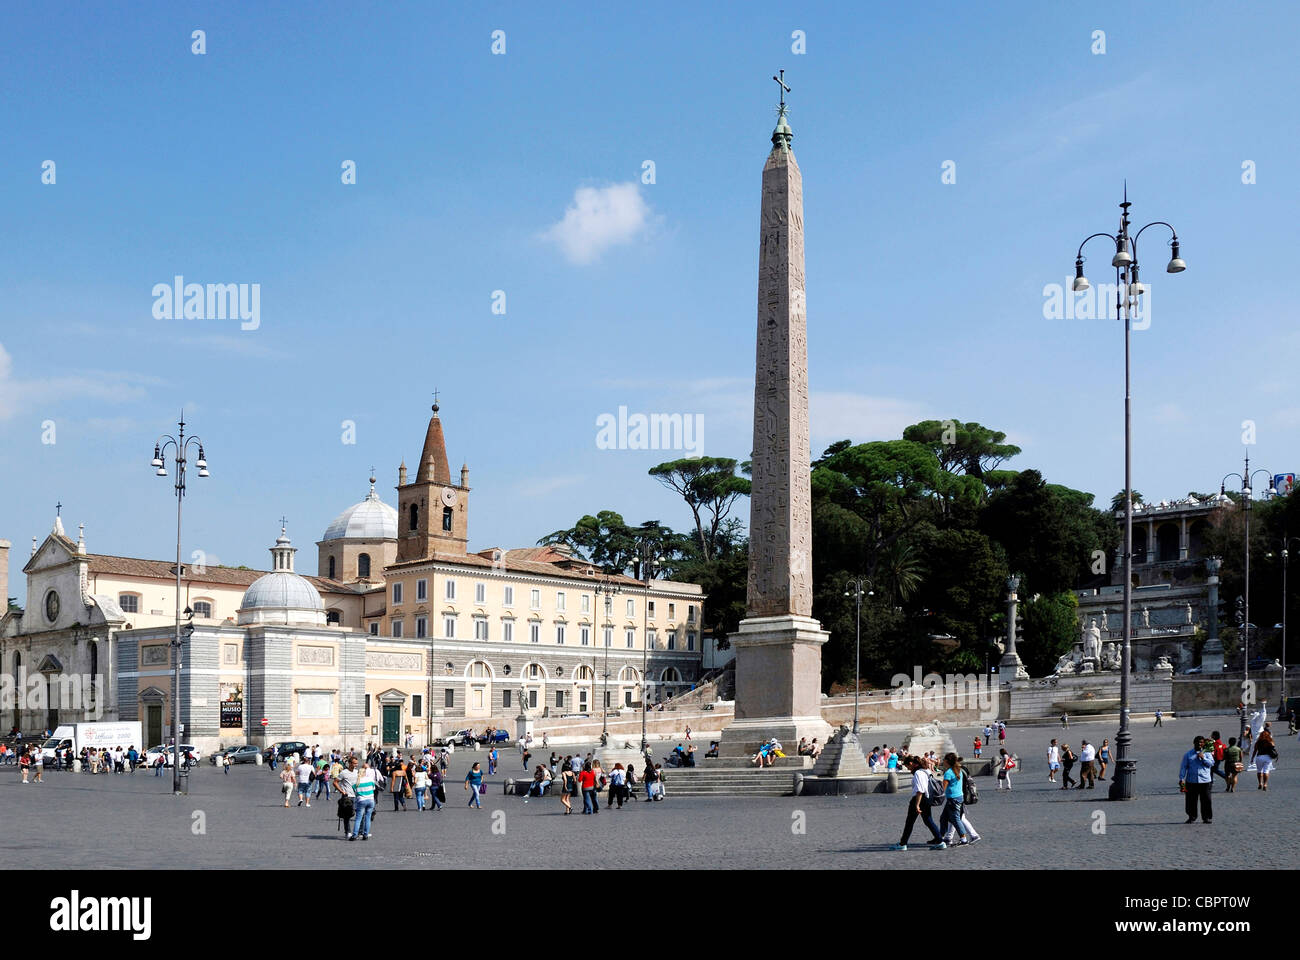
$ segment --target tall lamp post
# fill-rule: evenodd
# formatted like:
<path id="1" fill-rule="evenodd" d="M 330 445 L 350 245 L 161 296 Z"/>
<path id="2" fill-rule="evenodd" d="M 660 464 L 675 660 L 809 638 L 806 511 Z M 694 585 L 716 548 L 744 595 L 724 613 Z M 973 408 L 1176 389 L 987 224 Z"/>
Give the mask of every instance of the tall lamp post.
<path id="1" fill-rule="evenodd" d="M 1139 280 L 1138 239 L 1147 228 L 1159 225 L 1171 231 L 1171 255 L 1165 271 L 1172 274 L 1184 272 L 1186 265 L 1181 257 L 1178 237 L 1172 225 L 1162 221 L 1153 221 L 1132 234 L 1125 186 L 1119 229 L 1115 235 L 1104 232 L 1092 234 L 1081 243 L 1076 254 L 1075 273 L 1072 289 L 1077 292 L 1087 290 L 1090 285 L 1083 272 L 1083 247 L 1093 239 L 1104 237 L 1113 243 L 1114 251 L 1111 264 L 1116 270 L 1116 319 L 1123 319 L 1125 370 L 1124 414 L 1124 492 L 1125 514 L 1123 556 L 1124 561 L 1120 728 L 1116 737 L 1116 766 L 1109 793 L 1111 800 L 1135 799 L 1136 794 L 1136 761 L 1131 755 L 1130 706 L 1132 587 L 1131 364 L 1131 325 L 1138 298 L 1146 290 Z"/>
<path id="2" fill-rule="evenodd" d="M 844 596 L 854 598 L 856 606 L 855 622 L 856 626 L 855 641 L 855 676 L 854 709 L 852 732 L 856 736 L 859 732 L 860 666 L 860 648 L 861 608 L 863 596 L 870 597 L 874 595 L 872 580 L 865 578 L 855 578 L 847 581 Z"/>
<path id="3" fill-rule="evenodd" d="M 604 646 L 603 699 L 601 745 L 605 747 L 608 743 L 608 725 L 607 721 L 609 701 L 608 692 L 609 666 L 609 651 L 611 640 L 609 635 L 612 613 L 612 598 L 621 592 L 620 586 L 612 581 L 612 577 L 606 576 L 596 587 L 595 593 L 604 597 L 605 625 L 601 635 Z"/>
<path id="4" fill-rule="evenodd" d="M 173 458 L 176 471 L 174 486 L 177 501 L 175 634 L 171 644 L 173 651 L 172 732 L 173 738 L 173 793 L 180 794 L 180 684 L 182 641 L 181 544 L 182 504 L 186 489 L 186 470 L 189 447 L 197 447 L 196 465 L 200 479 L 209 477 L 203 445 L 197 436 L 186 437 L 182 412 L 177 436 L 163 435 L 156 444 L 151 466 L 155 468 L 157 477 L 167 477 L 165 455 L 169 446 L 173 448 Z M 187 606 L 184 611 L 192 620 L 193 613 Z M 188 624 L 187 636 L 192 636 L 193 626 Z"/>
<path id="5" fill-rule="evenodd" d="M 1243 659 L 1243 690 L 1249 691 L 1249 640 L 1251 624 L 1250 613 L 1250 526 L 1253 496 L 1252 482 L 1255 475 L 1262 473 L 1271 478 L 1272 474 L 1261 468 L 1251 471 L 1249 466 L 1250 458 L 1246 452 L 1243 473 L 1228 473 L 1221 482 L 1220 497 L 1226 497 L 1226 480 L 1232 478 L 1241 479 L 1242 506 L 1244 513 L 1244 597 L 1241 632 Z M 1244 742 L 1244 734 L 1247 723 L 1247 704 L 1243 701 L 1240 719 L 1238 744 Z M 1274 492 L 1270 478 L 1268 490 Z"/>
<path id="6" fill-rule="evenodd" d="M 642 729 L 641 734 L 641 753 L 645 753 L 648 747 L 647 728 L 647 685 L 648 651 L 649 644 L 648 629 L 649 586 L 661 563 L 652 542 L 645 540 L 641 546 L 641 574 L 644 582 L 643 613 L 643 634 L 642 638 L 643 654 L 643 664 L 641 678 Z"/>
<path id="7" fill-rule="evenodd" d="M 1284 719 L 1287 708 L 1287 699 L 1286 686 L 1288 617 L 1287 613 L 1288 575 L 1289 554 L 1292 548 L 1300 547 L 1300 537 L 1289 537 L 1285 535 L 1276 545 L 1282 564 L 1282 671 L 1279 714 L 1279 719 Z M 1267 556 L 1271 559 L 1274 553 L 1270 552 Z"/>

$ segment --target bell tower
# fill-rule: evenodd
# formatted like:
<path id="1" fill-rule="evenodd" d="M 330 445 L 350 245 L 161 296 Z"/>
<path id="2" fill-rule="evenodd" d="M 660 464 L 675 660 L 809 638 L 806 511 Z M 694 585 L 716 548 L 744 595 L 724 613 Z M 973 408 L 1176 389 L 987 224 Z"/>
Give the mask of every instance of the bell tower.
<path id="1" fill-rule="evenodd" d="M 398 540 L 397 563 L 426 559 L 438 553 L 462 555 L 467 552 L 468 469 L 462 467 L 460 484 L 452 483 L 442 425 L 435 391 L 435 400 L 415 478 L 408 484 L 405 466 L 399 471 L 398 500 Z"/>

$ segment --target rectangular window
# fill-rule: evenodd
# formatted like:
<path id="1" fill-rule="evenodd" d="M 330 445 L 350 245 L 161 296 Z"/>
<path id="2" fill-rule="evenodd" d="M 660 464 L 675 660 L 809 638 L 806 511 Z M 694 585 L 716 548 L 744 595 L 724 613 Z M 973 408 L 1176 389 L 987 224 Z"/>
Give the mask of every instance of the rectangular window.
<path id="1" fill-rule="evenodd" d="M 693 605 L 688 605 L 688 622 L 694 623 L 696 619 L 696 607 Z"/>
<path id="2" fill-rule="evenodd" d="M 456 582 L 451 579 L 446 580 L 445 593 L 445 599 L 450 600 L 456 600 Z"/>
<path id="3" fill-rule="evenodd" d="M 674 630 L 669 630 L 667 633 L 667 650 L 675 650 L 675 638 L 676 634 Z"/>
<path id="4" fill-rule="evenodd" d="M 656 631 L 652 629 L 646 631 L 646 647 L 651 650 L 656 649 Z"/>
<path id="5" fill-rule="evenodd" d="M 654 619 L 656 615 L 656 608 L 655 601 L 647 601 L 647 617 L 650 619 Z"/>
<path id="6" fill-rule="evenodd" d="M 488 641 L 488 621 L 484 618 L 476 618 L 474 626 L 475 628 L 475 640 Z"/>
<path id="7" fill-rule="evenodd" d="M 565 625 L 557 625 L 556 630 L 556 641 L 558 645 L 563 645 L 565 641 Z"/>
<path id="8" fill-rule="evenodd" d="M 131 594 L 122 594 L 119 598 L 119 605 L 124 613 L 138 613 L 139 609 L 139 596 Z"/>
<path id="9" fill-rule="evenodd" d="M 540 624 L 533 622 L 535 623 L 530 623 L 530 643 L 539 643 L 540 637 Z"/>
<path id="10" fill-rule="evenodd" d="M 505 620 L 503 623 L 503 640 L 506 642 L 513 642 L 513 621 L 509 620 Z"/>
<path id="11" fill-rule="evenodd" d="M 450 709 L 455 707 L 455 688 L 445 688 L 444 693 L 444 707 Z"/>
<path id="12" fill-rule="evenodd" d="M 412 696 L 412 715 L 414 718 L 418 718 L 422 716 L 422 695 L 416 694 Z"/>
<path id="13" fill-rule="evenodd" d="M 532 589 L 530 592 L 530 607 L 534 610 L 538 610 L 541 608 L 540 593 L 540 589 Z"/>
<path id="14" fill-rule="evenodd" d="M 581 597 L 581 611 L 585 613 L 590 613 L 590 595 L 584 594 Z"/>
<path id="15" fill-rule="evenodd" d="M 446 616 L 444 619 L 444 636 L 447 638 L 454 638 L 456 634 L 456 618 L 451 616 Z"/>
<path id="16" fill-rule="evenodd" d="M 416 600 L 422 602 L 427 600 L 427 579 L 418 579 L 416 582 Z"/>
<path id="17" fill-rule="evenodd" d="M 427 618 L 423 616 L 419 616 L 415 618 L 415 634 L 416 638 L 423 638 L 427 637 Z"/>
<path id="18" fill-rule="evenodd" d="M 625 635 L 626 648 L 633 649 L 635 641 L 635 631 L 632 629 L 627 629 Z"/>
<path id="19" fill-rule="evenodd" d="M 694 631 L 687 631 L 687 651 L 695 651 L 696 636 Z"/>
<path id="20" fill-rule="evenodd" d="M 504 589 L 504 605 L 507 607 L 513 606 L 514 602 L 514 587 L 508 584 Z"/>
<path id="21" fill-rule="evenodd" d="M 630 618 L 635 616 L 635 601 L 629 598 L 626 602 L 626 616 Z"/>
<path id="22" fill-rule="evenodd" d="M 562 591 L 557 591 L 556 596 L 556 611 L 564 611 L 566 608 L 566 594 Z"/>
<path id="23" fill-rule="evenodd" d="M 502 696 L 502 706 L 507 709 L 511 708 L 511 703 L 512 691 L 509 689 L 504 689 Z"/>
<path id="24" fill-rule="evenodd" d="M 675 617 L 675 603 L 668 603 L 668 618 L 672 621 Z"/>
<path id="25" fill-rule="evenodd" d="M 630 690 L 624 692 L 625 706 L 630 707 L 633 705 L 633 692 Z"/>
<path id="26" fill-rule="evenodd" d="M 484 604 L 486 601 L 486 585 L 483 583 L 476 583 L 475 588 L 475 602 L 479 604 Z"/>
<path id="27" fill-rule="evenodd" d="M 590 646 L 590 627 L 583 625 L 580 630 L 580 641 L 582 646 Z"/>
<path id="28" fill-rule="evenodd" d="M 536 688 L 528 690 L 529 708 L 535 709 L 538 705 L 538 692 Z"/>
<path id="29" fill-rule="evenodd" d="M 403 585 L 401 582 L 397 582 L 392 585 L 392 601 L 394 605 L 402 603 L 402 589 Z"/>
<path id="30" fill-rule="evenodd" d="M 556 691 L 555 702 L 557 709 L 564 709 L 565 697 L 563 689 Z"/>
<path id="31" fill-rule="evenodd" d="M 371 696 L 367 693 L 364 697 L 364 716 L 368 718 L 371 716 Z"/>
<path id="32" fill-rule="evenodd" d="M 403 635 L 403 620 L 394 618 L 391 622 L 391 636 L 394 638 L 401 638 Z"/>
<path id="33" fill-rule="evenodd" d="M 613 629 L 610 627 L 604 627 L 604 644 L 607 648 L 612 646 L 612 635 Z"/>
<path id="34" fill-rule="evenodd" d="M 378 636 L 380 629 L 380 624 L 377 620 L 369 624 L 369 631 L 372 636 Z"/>

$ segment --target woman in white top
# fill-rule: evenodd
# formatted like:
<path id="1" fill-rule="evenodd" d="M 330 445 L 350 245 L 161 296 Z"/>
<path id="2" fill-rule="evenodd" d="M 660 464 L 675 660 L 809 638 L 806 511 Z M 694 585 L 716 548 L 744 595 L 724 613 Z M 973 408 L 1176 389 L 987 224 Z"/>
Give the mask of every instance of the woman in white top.
<path id="1" fill-rule="evenodd" d="M 417 812 L 425 809 L 425 796 L 429 782 L 429 775 L 423 764 L 419 764 L 415 769 L 412 780 L 415 797 L 417 801 Z"/>

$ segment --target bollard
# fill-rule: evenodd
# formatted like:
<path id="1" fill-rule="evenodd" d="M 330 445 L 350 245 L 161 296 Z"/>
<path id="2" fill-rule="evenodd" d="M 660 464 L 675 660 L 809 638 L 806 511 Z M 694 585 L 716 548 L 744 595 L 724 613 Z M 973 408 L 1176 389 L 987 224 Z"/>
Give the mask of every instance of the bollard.
<path id="1" fill-rule="evenodd" d="M 893 794 L 898 792 L 898 776 L 896 770 L 890 770 L 885 780 L 885 787 L 884 792 Z"/>
<path id="2" fill-rule="evenodd" d="M 793 792 L 794 796 L 798 796 L 802 795 L 804 784 L 804 779 L 805 775 L 801 772 L 795 772 L 793 779 Z"/>
<path id="3" fill-rule="evenodd" d="M 507 778 L 504 783 L 504 794 L 508 796 L 513 794 L 515 790 L 515 780 L 512 778 Z"/>
<path id="4" fill-rule="evenodd" d="M 75 758 L 72 762 L 72 770 L 74 773 L 78 773 L 82 771 L 82 762 L 79 758 Z"/>

